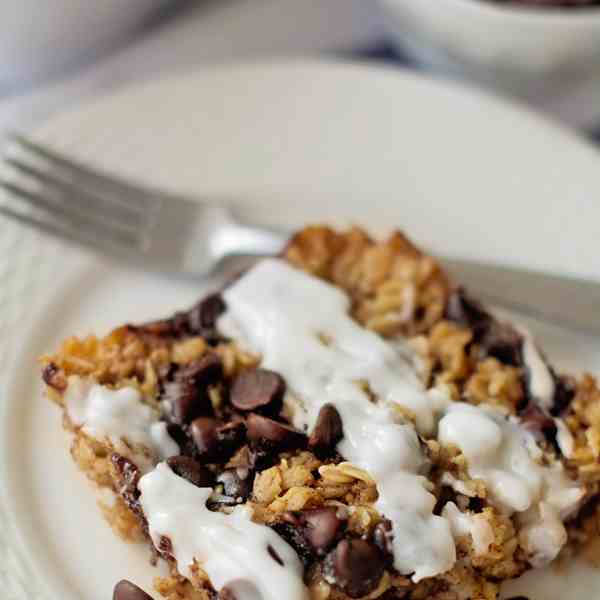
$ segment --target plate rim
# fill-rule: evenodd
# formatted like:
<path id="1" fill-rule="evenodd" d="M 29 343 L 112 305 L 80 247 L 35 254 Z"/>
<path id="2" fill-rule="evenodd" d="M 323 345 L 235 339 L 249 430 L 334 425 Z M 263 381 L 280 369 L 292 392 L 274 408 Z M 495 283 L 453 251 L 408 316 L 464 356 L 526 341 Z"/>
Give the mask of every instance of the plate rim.
<path id="1" fill-rule="evenodd" d="M 115 89 L 103 90 L 100 94 L 52 115 L 32 128 L 33 134 L 44 137 L 52 133 L 63 120 L 73 118 L 108 102 L 115 102 L 133 94 L 146 94 L 156 88 L 193 80 L 199 80 L 215 72 L 226 72 L 234 75 L 247 70 L 266 71 L 298 69 L 326 70 L 332 73 L 351 73 L 359 76 L 376 74 L 393 79 L 397 79 L 430 88 L 432 92 L 439 91 L 467 97 L 508 110 L 544 127 L 549 127 L 600 156 L 600 151 L 595 143 L 569 125 L 534 107 L 526 101 L 484 88 L 471 81 L 449 78 L 440 73 L 419 71 L 400 65 L 373 61 L 363 57 L 341 55 L 337 57 L 312 57 L 308 56 L 233 58 L 218 60 L 213 63 L 184 70 L 167 73 L 130 83 Z M 600 83 L 600 71 L 597 77 Z"/>
<path id="2" fill-rule="evenodd" d="M 436 91 L 441 89 L 460 96 L 467 95 L 478 101 L 490 102 L 514 113 L 520 113 L 537 127 L 552 128 L 565 139 L 592 153 L 600 166 L 599 153 L 592 143 L 580 137 L 576 133 L 517 102 L 496 97 L 488 92 L 470 88 L 461 84 L 423 76 L 410 71 L 400 70 L 396 67 L 382 65 L 374 66 L 370 63 L 361 61 L 326 61 L 315 59 L 296 59 L 291 61 L 281 59 L 268 61 L 237 61 L 221 65 L 218 69 L 230 69 L 230 73 L 240 69 L 289 69 L 291 64 L 297 68 L 342 70 L 349 73 L 379 72 L 389 77 L 415 81 L 426 88 Z M 48 307 L 57 303 L 58 299 L 66 293 L 71 283 L 81 277 L 83 271 L 91 267 L 97 259 L 91 257 L 91 261 L 85 260 L 72 271 L 58 286 L 52 295 L 32 311 L 31 322 L 27 330 L 21 333 L 22 337 L 8 364 L 7 375 L 6 396 L 17 390 L 23 375 L 18 367 L 23 357 L 32 353 L 35 339 L 34 329 Z M 202 78 L 206 72 L 197 70 L 136 84 L 122 90 L 104 95 L 91 102 L 52 118 L 35 130 L 34 134 L 42 137 L 54 135 L 65 119 L 72 118 L 109 100 L 114 103 L 122 96 L 145 93 L 150 89 L 167 85 L 174 80 L 184 80 Z M 16 521 L 9 513 L 8 522 L 14 530 L 11 534 L 18 540 L 17 551 L 24 554 L 26 563 L 35 573 L 40 572 L 37 558 L 31 555 L 20 531 L 15 526 Z M 0 451 L 0 510 L 7 501 L 9 483 L 8 453 Z M 7 438 L 4 433 L 9 421 L 5 418 L 10 412 L 11 401 L 0 399 L 0 448 L 5 448 Z M 15 508 L 9 499 L 8 504 L 11 509 Z M 31 579 L 44 581 L 36 577 Z"/>

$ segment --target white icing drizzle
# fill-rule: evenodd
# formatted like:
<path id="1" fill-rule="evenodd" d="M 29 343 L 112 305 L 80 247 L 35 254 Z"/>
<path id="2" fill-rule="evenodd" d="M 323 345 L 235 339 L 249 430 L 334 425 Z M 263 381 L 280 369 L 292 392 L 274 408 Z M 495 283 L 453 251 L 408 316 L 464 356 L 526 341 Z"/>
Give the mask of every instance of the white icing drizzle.
<path id="1" fill-rule="evenodd" d="M 560 464 L 545 467 L 534 460 L 530 448 L 538 449 L 532 435 L 519 425 L 515 419 L 506 419 L 502 413 L 490 406 L 474 406 L 464 403 L 452 403 L 439 423 L 438 440 L 444 445 L 454 444 L 459 447 L 467 459 L 469 476 L 485 481 L 492 502 L 508 514 L 525 511 L 542 499 L 555 502 L 557 508 L 562 511 L 570 501 L 581 496 L 582 489 L 566 477 Z M 564 490 L 568 496 L 560 495 Z"/>
<path id="2" fill-rule="evenodd" d="M 337 449 L 347 460 L 369 472 L 376 480 L 379 496 L 376 508 L 394 523 L 394 564 L 399 573 L 412 574 L 415 581 L 443 572 L 451 568 L 455 561 L 455 548 L 448 522 L 432 513 L 436 500 L 425 477 L 427 463 L 414 427 L 403 422 L 395 410 L 398 404 L 413 412 L 420 432 L 431 433 L 435 423 L 435 416 L 449 400 L 438 390 L 426 391 L 417 376 L 412 353 L 406 346 L 402 352 L 375 334 L 359 326 L 349 315 L 349 298 L 338 289 L 279 260 L 269 259 L 260 263 L 223 293 L 228 312 L 218 322 L 221 332 L 241 340 L 247 347 L 262 354 L 262 365 L 282 374 L 291 392 L 286 399 L 296 427 L 309 431 L 313 428 L 320 408 L 327 403 L 333 404 L 342 417 L 344 436 Z"/>
<path id="3" fill-rule="evenodd" d="M 141 478 L 138 486 L 141 492 L 140 500 L 153 542 L 158 547 L 161 536 L 168 536 L 179 572 L 187 578 L 193 577 L 191 568 L 196 560 L 209 577 L 217 592 L 227 585 L 239 600 L 307 600 L 309 596 L 303 581 L 303 567 L 294 550 L 269 527 L 255 523 L 251 520 L 252 512 L 248 506 L 238 506 L 229 514 L 211 511 L 206 508 L 206 501 L 212 493 L 212 488 L 199 488 L 173 473 L 165 463 L 160 463 L 155 469 Z"/>
<path id="4" fill-rule="evenodd" d="M 547 365 L 536 346 L 535 342 L 529 331 L 521 327 L 517 328 L 523 339 L 522 351 L 524 363 L 528 373 L 528 384 L 530 395 L 544 408 L 548 410 L 552 407 L 554 398 L 555 388 L 554 380 Z"/>
<path id="5" fill-rule="evenodd" d="M 442 516 L 449 521 L 454 538 L 457 539 L 467 536 L 471 536 L 474 551 L 475 555 L 484 555 L 488 552 L 490 545 L 494 542 L 495 537 L 491 526 L 483 514 L 461 512 L 453 502 L 447 502 L 442 511 Z"/>
<path id="6" fill-rule="evenodd" d="M 554 418 L 553 420 L 557 428 L 556 439 L 558 445 L 561 452 L 564 457 L 569 458 L 573 456 L 575 445 L 574 439 L 570 431 L 564 421 L 559 418 Z"/>
<path id="7" fill-rule="evenodd" d="M 530 433 L 520 426 L 515 419 L 508 419 L 500 412 L 492 407 L 456 403 L 449 406 L 439 424 L 438 439 L 443 445 L 453 444 L 459 447 L 467 459 L 469 476 L 483 480 L 488 490 L 490 502 L 507 514 L 518 513 L 517 518 L 524 526 L 520 533 L 523 546 L 529 554 L 532 564 L 538 566 L 552 560 L 566 541 L 566 532 L 561 521 L 576 510 L 585 492 L 584 488 L 567 477 L 560 463 L 542 465 L 534 460 L 539 453 L 539 449 Z"/>
<path id="8" fill-rule="evenodd" d="M 566 542 L 568 538 L 566 530 L 561 519 L 555 508 L 545 501 L 541 503 L 519 516 L 518 520 L 521 527 L 518 533 L 519 544 L 526 553 L 529 561 L 534 568 L 540 568 L 548 564 L 555 559 Z"/>
<path id="9" fill-rule="evenodd" d="M 140 392 L 130 387 L 113 390 L 77 376 L 70 376 L 64 397 L 67 414 L 74 425 L 82 428 L 85 433 L 99 440 L 106 438 L 111 442 L 117 452 L 135 459 L 136 464 L 143 472 L 153 467 L 156 462 L 179 453 L 179 447 L 167 432 L 166 423 L 158 421 L 157 414 L 148 406 L 142 403 Z"/>

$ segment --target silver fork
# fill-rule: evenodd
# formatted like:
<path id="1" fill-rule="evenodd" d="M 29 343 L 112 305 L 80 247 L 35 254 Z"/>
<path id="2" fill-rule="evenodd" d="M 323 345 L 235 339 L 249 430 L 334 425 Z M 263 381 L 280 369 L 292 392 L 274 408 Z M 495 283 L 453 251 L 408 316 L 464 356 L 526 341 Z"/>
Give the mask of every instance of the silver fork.
<path id="1" fill-rule="evenodd" d="M 19 201 L 20 209 L 11 204 L 0 204 L 0 214 L 51 234 L 95 249 L 152 270 L 196 276 L 205 276 L 220 268 L 228 258 L 260 256 L 279 253 L 286 243 L 287 235 L 261 227 L 236 221 L 227 208 L 213 204 L 203 204 L 151 189 L 99 172 L 31 139 L 15 134 L 10 137 L 14 152 L 4 158 L 4 163 L 12 172 L 13 178 L 0 178 L 0 188 Z M 442 259 L 442 264 L 455 279 L 475 291 L 482 300 L 588 333 L 600 334 L 600 283 L 528 270 L 462 260 Z"/>
<path id="2" fill-rule="evenodd" d="M 0 205 L 0 214 L 48 233 L 85 246 L 91 246 L 101 252 L 152 270 L 199 276 L 208 275 L 223 259 L 234 256 L 262 256 L 281 252 L 287 239 L 284 234 L 263 227 L 247 225 L 235 220 L 227 208 L 214 204 L 204 204 L 147 188 L 100 172 L 19 134 L 12 134 L 9 139 L 11 152 L 4 156 L 4 162 L 12 176 L 0 177 L 0 187 L 30 210 L 21 210 L 12 205 Z"/>

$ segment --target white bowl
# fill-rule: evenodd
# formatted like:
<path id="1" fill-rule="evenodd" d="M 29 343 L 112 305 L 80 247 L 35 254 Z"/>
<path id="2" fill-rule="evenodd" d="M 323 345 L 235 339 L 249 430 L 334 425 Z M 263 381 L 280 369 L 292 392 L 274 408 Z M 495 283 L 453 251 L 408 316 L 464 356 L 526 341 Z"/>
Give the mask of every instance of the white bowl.
<path id="1" fill-rule="evenodd" d="M 160 7 L 171 0 L 37 0 L 6 0 L 1 2 L 0 35 L 0 87 L 29 82 L 76 60 L 117 43 L 126 32 L 141 23 Z"/>
<path id="2" fill-rule="evenodd" d="M 406 51 L 419 61 L 438 70 L 457 72 L 472 80 L 524 98 L 532 98 L 544 94 L 560 94 L 600 77 L 600 8 L 566 9 L 528 8 L 521 5 L 504 5 L 485 0 L 379 0 L 385 11 L 385 22 L 392 38 Z"/>

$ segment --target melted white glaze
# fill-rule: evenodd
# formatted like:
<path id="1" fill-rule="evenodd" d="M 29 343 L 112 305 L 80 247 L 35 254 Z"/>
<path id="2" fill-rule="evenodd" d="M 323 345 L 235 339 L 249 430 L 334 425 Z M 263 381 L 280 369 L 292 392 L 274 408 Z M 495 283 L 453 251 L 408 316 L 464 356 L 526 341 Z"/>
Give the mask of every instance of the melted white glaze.
<path id="1" fill-rule="evenodd" d="M 441 514 L 449 521 L 453 535 L 456 539 L 467 536 L 471 537 L 475 555 L 485 555 L 488 551 L 490 546 L 494 541 L 495 537 L 491 526 L 482 513 L 477 514 L 461 512 L 453 502 L 447 502 Z"/>
<path id="2" fill-rule="evenodd" d="M 149 469 L 158 461 L 179 453 L 179 447 L 166 431 L 166 423 L 158 421 L 156 413 L 148 406 L 142 403 L 140 392 L 130 387 L 113 390 L 76 376 L 70 376 L 64 397 L 67 414 L 74 425 L 82 428 L 85 433 L 99 440 L 107 438 L 118 452 L 135 459 L 137 466 L 144 471 Z"/>
<path id="3" fill-rule="evenodd" d="M 526 329 L 519 327 L 518 329 L 523 339 L 522 351 L 523 355 L 523 359 L 528 375 L 528 384 L 530 395 L 544 408 L 548 410 L 552 407 L 555 390 L 554 380 L 547 365 L 536 346 L 534 339 Z"/>
<path id="4" fill-rule="evenodd" d="M 534 460 L 539 451 L 532 436 L 513 419 L 509 419 L 491 407 L 477 407 L 461 403 L 450 405 L 439 424 L 438 439 L 443 445 L 453 444 L 459 447 L 467 459 L 469 476 L 483 480 L 488 490 L 490 502 L 508 514 L 520 513 L 517 518 L 529 528 L 522 535 L 532 562 L 538 566 L 553 559 L 566 541 L 566 533 L 562 521 L 577 508 L 585 492 L 583 488 L 568 478 L 560 464 L 542 465 Z"/>
<path id="5" fill-rule="evenodd" d="M 557 498 L 560 491 L 568 491 L 571 499 L 571 492 L 578 497 L 582 490 L 566 477 L 559 464 L 552 466 L 543 466 L 537 463 L 532 456 L 532 448 L 538 449 L 531 435 L 513 419 L 506 419 L 503 414 L 491 407 L 469 405 L 464 403 L 454 403 L 447 408 L 446 413 L 439 423 L 438 440 L 444 445 L 453 444 L 459 447 L 467 459 L 469 476 L 485 481 L 492 502 L 507 513 L 527 511 L 533 504 L 552 493 Z M 559 510 L 563 509 L 562 500 L 557 500 Z"/>
<path id="6" fill-rule="evenodd" d="M 167 536 L 171 542 L 172 550 L 180 573 L 188 578 L 192 577 L 191 567 L 196 560 L 208 575 L 213 586 L 218 590 L 227 585 L 239 600 L 307 600 L 309 596 L 303 581 L 303 567 L 294 550 L 269 527 L 252 522 L 250 507 L 238 506 L 228 515 L 206 509 L 206 501 L 212 493 L 212 488 L 199 488 L 173 473 L 165 463 L 161 463 L 152 471 L 141 478 L 138 486 L 141 492 L 140 500 L 153 542 L 158 547 L 161 536 Z M 282 561 L 283 566 L 273 557 L 273 553 Z"/>
<path id="7" fill-rule="evenodd" d="M 545 566 L 555 559 L 566 542 L 568 537 L 565 528 L 557 510 L 547 502 L 541 502 L 518 517 L 520 526 L 518 537 L 520 546 L 526 553 L 529 561 L 533 567 L 538 568 Z"/>
<path id="8" fill-rule="evenodd" d="M 320 408 L 327 403 L 333 404 L 342 417 L 344 436 L 337 449 L 348 461 L 367 470 L 376 480 L 379 496 L 377 508 L 393 522 L 395 567 L 403 574 L 413 573 L 414 581 L 449 570 L 455 562 L 455 548 L 448 521 L 431 513 L 436 501 L 424 476 L 427 465 L 414 427 L 401 421 L 393 407 L 398 404 L 414 413 L 419 431 L 430 433 L 434 427 L 436 413 L 447 403 L 447 397 L 438 390 L 426 391 L 417 376 L 411 353 L 407 347 L 400 351 L 374 333 L 361 327 L 348 316 L 350 300 L 338 289 L 279 260 L 264 260 L 224 292 L 227 313 L 218 321 L 222 333 L 241 340 L 245 345 L 262 355 L 262 365 L 283 374 L 291 393 L 286 400 L 296 426 L 309 431 L 313 428 Z"/>

